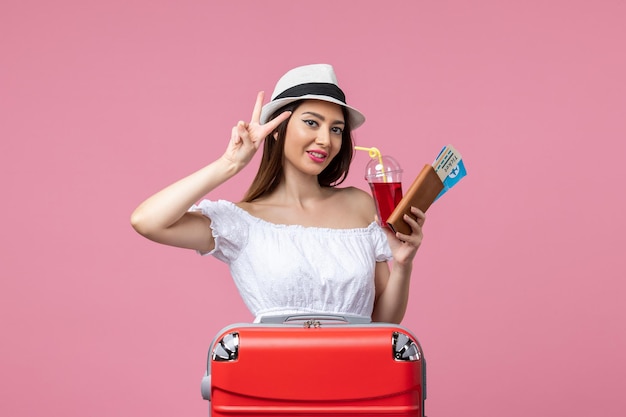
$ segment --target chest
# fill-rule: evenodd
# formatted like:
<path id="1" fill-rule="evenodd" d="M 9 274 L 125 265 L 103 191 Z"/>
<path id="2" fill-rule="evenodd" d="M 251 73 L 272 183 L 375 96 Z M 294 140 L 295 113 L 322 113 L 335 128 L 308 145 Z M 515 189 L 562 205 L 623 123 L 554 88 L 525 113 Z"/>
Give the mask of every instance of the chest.
<path id="1" fill-rule="evenodd" d="M 372 275 L 375 267 L 375 249 L 370 239 L 359 233 L 329 231 L 325 234 L 322 230 L 315 233 L 308 233 L 300 228 L 284 227 L 272 228 L 259 233 L 251 234 L 245 247 L 239 257 L 239 262 L 255 269 L 254 275 L 263 276 L 265 280 L 273 280 L 297 283 L 304 279 L 309 279 L 327 281 L 341 281 L 354 279 L 358 277 L 368 277 Z"/>

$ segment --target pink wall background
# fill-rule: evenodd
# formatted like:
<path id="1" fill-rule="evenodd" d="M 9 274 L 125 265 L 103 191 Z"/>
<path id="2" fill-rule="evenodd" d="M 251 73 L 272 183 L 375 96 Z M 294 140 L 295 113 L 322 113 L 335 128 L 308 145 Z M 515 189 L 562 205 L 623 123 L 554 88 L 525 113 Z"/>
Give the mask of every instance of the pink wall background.
<path id="1" fill-rule="evenodd" d="M 399 159 L 410 178 L 448 142 L 462 151 L 469 175 L 429 211 L 425 242 L 417 257 L 409 311 L 403 324 L 418 334 L 429 362 L 428 416 L 621 416 L 626 406 L 622 388 L 626 385 L 624 172 L 626 89 L 626 4 L 622 1 L 394 1 L 390 2 L 198 1 L 60 1 L 3 0 L 0 6 L 0 182 L 1 190 L 0 279 L 0 414 L 6 416 L 205 416 L 208 404 L 201 399 L 199 386 L 209 344 L 217 330 L 233 322 L 251 320 L 221 262 L 186 251 L 156 245 L 134 234 L 128 220 L 132 209 L 150 193 L 217 158 L 225 147 L 232 124 L 249 117 L 257 90 L 271 91 L 278 76 L 295 65 L 332 62 L 350 102 L 369 116 L 366 124 L 355 133 L 358 145 L 376 146 Z M 238 200 L 246 188 L 256 168 L 249 169 L 210 196 Z M 361 174 L 368 157 L 359 153 L 347 184 L 365 187 Z"/>

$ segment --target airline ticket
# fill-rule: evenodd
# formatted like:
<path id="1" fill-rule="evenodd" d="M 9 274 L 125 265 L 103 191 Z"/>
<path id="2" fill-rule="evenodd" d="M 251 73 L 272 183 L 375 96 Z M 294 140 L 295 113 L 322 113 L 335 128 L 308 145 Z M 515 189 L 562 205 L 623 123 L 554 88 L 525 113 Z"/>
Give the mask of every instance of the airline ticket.
<path id="1" fill-rule="evenodd" d="M 435 159 L 432 165 L 441 180 L 442 180 L 444 187 L 435 200 L 435 201 L 445 194 L 448 190 L 457 184 L 467 173 L 460 153 L 451 145 L 445 145 Z"/>

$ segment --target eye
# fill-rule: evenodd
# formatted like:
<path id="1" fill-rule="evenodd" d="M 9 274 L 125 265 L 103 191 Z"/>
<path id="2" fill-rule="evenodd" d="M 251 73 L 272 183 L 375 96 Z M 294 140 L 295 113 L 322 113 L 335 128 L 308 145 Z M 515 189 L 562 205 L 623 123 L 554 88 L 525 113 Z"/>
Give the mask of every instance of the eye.
<path id="1" fill-rule="evenodd" d="M 308 126 L 311 127 L 317 127 L 318 125 L 319 124 L 315 121 L 310 119 L 306 119 L 302 121 Z"/>
<path id="2" fill-rule="evenodd" d="M 334 134 L 341 135 L 342 135 L 343 131 L 343 129 L 339 127 L 334 127 L 330 129 Z"/>

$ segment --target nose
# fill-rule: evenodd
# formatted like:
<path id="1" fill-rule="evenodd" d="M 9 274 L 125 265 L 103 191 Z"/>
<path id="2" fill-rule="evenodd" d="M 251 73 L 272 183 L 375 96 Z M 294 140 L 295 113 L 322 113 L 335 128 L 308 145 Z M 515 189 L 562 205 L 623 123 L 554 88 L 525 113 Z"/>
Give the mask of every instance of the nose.
<path id="1" fill-rule="evenodd" d="M 318 132 L 315 143 L 321 146 L 328 146 L 330 143 L 330 132 L 329 132 L 325 129 L 319 129 Z"/>

